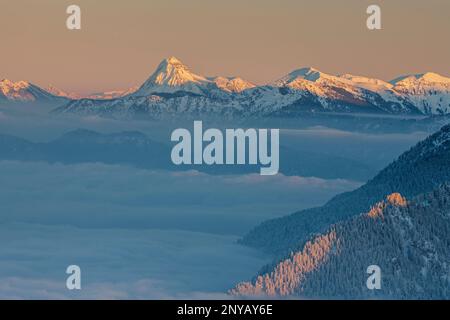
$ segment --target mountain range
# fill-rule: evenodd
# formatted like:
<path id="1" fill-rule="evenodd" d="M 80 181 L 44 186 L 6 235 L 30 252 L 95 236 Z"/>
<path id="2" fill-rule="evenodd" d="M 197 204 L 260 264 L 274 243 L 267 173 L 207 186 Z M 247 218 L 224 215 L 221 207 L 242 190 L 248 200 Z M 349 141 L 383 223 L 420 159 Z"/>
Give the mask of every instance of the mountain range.
<path id="1" fill-rule="evenodd" d="M 431 72 L 400 77 L 389 82 L 377 79 L 347 74 L 341 75 L 329 75 L 313 68 L 301 68 L 271 83 L 264 85 L 257 85 L 238 77 L 206 77 L 193 72 L 177 58 L 171 56 L 161 62 L 154 73 L 139 87 L 91 95 L 83 98 L 51 87 L 46 91 L 30 84 L 19 89 L 12 89 L 20 86 L 7 80 L 3 80 L 0 93 L 0 99 L 6 100 L 33 101 L 41 99 L 67 99 L 62 101 L 54 112 L 58 114 L 73 113 L 84 115 L 96 115 L 112 117 L 143 118 L 157 119 L 179 115 L 194 117 L 200 115 L 223 117 L 293 117 L 306 113 L 328 112 L 335 113 L 353 113 L 427 115 L 440 115 L 450 113 L 450 79 Z M 42 95 L 32 93 L 38 90 Z"/>
<path id="2" fill-rule="evenodd" d="M 136 91 L 139 87 L 134 87 L 124 90 L 115 90 L 103 92 L 93 93 L 85 96 L 74 93 L 68 93 L 50 84 L 47 88 L 43 89 L 27 81 L 20 81 L 14 82 L 8 79 L 0 80 L 0 103 L 10 102 L 46 104 L 60 105 L 68 102 L 72 100 L 78 100 L 86 98 L 91 99 L 106 100 L 119 98 L 130 94 Z"/>

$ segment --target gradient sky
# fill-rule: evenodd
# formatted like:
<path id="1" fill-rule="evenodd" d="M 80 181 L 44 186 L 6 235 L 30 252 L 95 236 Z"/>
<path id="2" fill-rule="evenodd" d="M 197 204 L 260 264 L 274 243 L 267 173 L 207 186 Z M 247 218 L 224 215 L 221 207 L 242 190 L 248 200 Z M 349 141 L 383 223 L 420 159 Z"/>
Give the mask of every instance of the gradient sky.
<path id="1" fill-rule="evenodd" d="M 140 84 L 149 76 L 164 57 L 175 55 L 195 72 L 205 75 L 239 76 L 259 84 L 272 81 L 299 67 L 312 66 L 326 73 L 353 73 L 389 80 L 399 75 L 431 71 L 450 76 L 450 0 L 399 0 L 391 1 L 369 0 L 137 0 L 122 1 L 114 0 L 0 0 L 0 77 L 15 80 L 28 80 L 44 87 L 50 83 L 64 90 L 85 93 L 123 88 Z M 369 4 L 380 4 L 382 9 L 383 31 L 369 31 L 366 27 L 366 9 Z M 82 10 L 82 31 L 70 31 L 66 29 L 66 7 L 71 4 L 79 4 Z"/>

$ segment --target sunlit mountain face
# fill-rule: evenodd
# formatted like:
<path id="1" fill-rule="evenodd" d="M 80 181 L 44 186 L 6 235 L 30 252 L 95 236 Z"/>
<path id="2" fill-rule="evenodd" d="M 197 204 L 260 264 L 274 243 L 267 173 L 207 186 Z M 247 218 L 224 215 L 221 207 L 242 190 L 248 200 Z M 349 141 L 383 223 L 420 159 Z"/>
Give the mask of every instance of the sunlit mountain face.
<path id="1" fill-rule="evenodd" d="M 444 184 L 432 192 L 408 200 L 397 193 L 388 195 L 385 200 L 375 204 L 369 211 L 347 221 L 333 225 L 326 231 L 312 237 L 303 247 L 269 269 L 268 273 L 262 273 L 252 282 L 239 283 L 231 292 L 233 296 L 296 296 L 306 298 L 333 298 L 368 299 L 373 298 L 396 299 L 447 299 L 450 294 L 450 285 L 448 259 L 450 249 L 448 245 L 447 236 L 450 229 L 449 217 L 450 209 L 450 185 Z M 383 270 L 383 287 L 372 292 L 363 286 L 368 261 L 372 261 Z"/>
<path id="2" fill-rule="evenodd" d="M 66 101 L 87 98 L 103 100 L 108 99 L 113 99 L 125 96 L 135 92 L 139 87 L 133 87 L 122 90 L 114 90 L 83 95 L 71 92 L 66 92 L 50 84 L 47 88 L 43 89 L 26 81 L 20 81 L 14 82 L 7 79 L 0 80 L 0 101 L 8 102 L 31 103 L 47 102 L 50 103 L 62 103 Z"/>
<path id="3" fill-rule="evenodd" d="M 138 88 L 137 86 L 121 90 L 114 90 L 102 92 L 93 93 L 85 95 L 70 92 L 66 92 L 50 84 L 45 90 L 50 93 L 56 96 L 67 98 L 73 100 L 77 100 L 85 98 L 102 100 L 119 98 L 130 94 L 135 92 Z"/>
<path id="4" fill-rule="evenodd" d="M 49 102 L 62 103 L 65 99 L 42 89 L 37 86 L 30 83 L 26 81 L 22 81 L 14 82 L 8 79 L 4 79 L 0 81 L 0 101 L 19 102 Z"/>
<path id="5" fill-rule="evenodd" d="M 258 86 L 239 77 L 206 77 L 193 72 L 177 58 L 171 56 L 161 62 L 154 73 L 139 87 L 91 94 L 83 96 L 72 93 L 67 93 L 53 86 L 48 87 L 47 91 L 26 82 L 14 83 L 8 80 L 2 80 L 2 100 L 33 102 L 44 100 L 61 102 L 63 98 L 70 100 L 54 111 L 58 113 L 73 113 L 81 115 L 96 115 L 120 118 L 126 117 L 131 118 L 144 116 L 151 119 L 180 116 L 187 117 L 202 114 L 206 116 L 224 116 L 234 118 L 263 117 L 297 117 L 303 114 L 320 112 L 331 113 L 351 113 L 406 115 L 442 115 L 450 113 L 450 79 L 434 73 L 403 76 L 389 82 L 373 78 L 347 74 L 339 75 L 330 75 L 310 67 L 296 70 L 267 85 Z"/>
<path id="6" fill-rule="evenodd" d="M 155 71 L 139 89 L 133 90 L 114 101 L 97 101 L 90 99 L 71 102 L 57 110 L 57 113 L 74 113 L 84 115 L 101 115 L 117 117 L 133 117 L 144 114 L 150 118 L 160 118 L 166 116 L 176 117 L 182 111 L 183 117 L 200 114 L 243 118 L 250 117 L 295 117 L 300 114 L 316 112 L 416 115 L 447 114 L 450 110 L 450 98 L 449 79 L 432 73 L 404 77 L 389 83 L 378 79 L 349 75 L 335 76 L 324 73 L 313 68 L 304 68 L 296 70 L 270 84 L 257 86 L 238 77 L 206 77 L 193 72 L 177 58 L 171 57 L 162 61 Z"/>

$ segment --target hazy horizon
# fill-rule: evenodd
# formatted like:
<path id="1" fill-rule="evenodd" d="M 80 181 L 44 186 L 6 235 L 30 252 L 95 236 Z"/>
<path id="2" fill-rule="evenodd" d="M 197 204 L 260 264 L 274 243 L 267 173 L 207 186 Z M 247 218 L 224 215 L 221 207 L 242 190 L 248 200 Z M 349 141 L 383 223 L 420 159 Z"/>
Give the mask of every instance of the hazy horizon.
<path id="1" fill-rule="evenodd" d="M 450 24 L 448 17 L 450 2 L 443 0 L 420 1 L 416 0 L 403 0 L 392 3 L 362 0 L 347 0 L 339 3 L 326 1 L 258 0 L 215 2 L 204 0 L 156 0 L 151 2 L 139 0 L 126 3 L 120 0 L 98 1 L 77 0 L 76 4 L 82 8 L 82 31 L 68 31 L 65 26 L 67 6 L 75 3 L 65 0 L 58 1 L 44 0 L 37 2 L 29 0 L 2 3 L 0 14 L 0 35 L 7 46 L 0 60 L 0 78 L 7 78 L 15 81 L 26 80 L 45 88 L 50 84 L 65 91 L 83 94 L 126 88 L 141 85 L 156 68 L 162 59 L 173 55 L 185 63 L 193 72 L 207 76 L 239 76 L 258 85 L 271 82 L 298 68 L 313 67 L 329 74 L 349 73 L 377 78 L 388 81 L 402 75 L 429 72 L 450 76 L 449 64 L 450 44 L 446 39 Z M 365 27 L 367 5 L 381 4 L 383 30 L 370 31 Z"/>

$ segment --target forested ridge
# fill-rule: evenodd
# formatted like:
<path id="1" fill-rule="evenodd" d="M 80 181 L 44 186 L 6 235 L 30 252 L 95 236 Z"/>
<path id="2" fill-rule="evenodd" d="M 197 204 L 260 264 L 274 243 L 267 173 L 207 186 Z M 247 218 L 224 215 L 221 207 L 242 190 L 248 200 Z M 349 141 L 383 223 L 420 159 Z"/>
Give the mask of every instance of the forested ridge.
<path id="1" fill-rule="evenodd" d="M 240 296 L 296 296 L 308 298 L 341 298 L 363 299 L 372 298 L 395 299 L 450 299 L 450 218 L 450 184 L 444 184 L 431 192 L 408 200 L 398 193 L 391 194 L 384 200 L 374 205 L 368 212 L 331 226 L 323 233 L 311 237 L 301 249 L 291 253 L 289 257 L 277 263 L 265 273 L 260 274 L 252 281 L 239 284 L 229 293 Z M 381 288 L 377 290 L 369 290 L 365 284 L 369 275 L 365 272 L 370 265 L 378 265 L 381 269 Z"/>
<path id="2" fill-rule="evenodd" d="M 258 248 L 271 253 L 278 257 L 283 257 L 293 251 L 300 249 L 313 234 L 323 232 L 332 224 L 346 220 L 367 211 L 376 203 L 383 200 L 388 195 L 392 193 L 399 193 L 406 197 L 411 198 L 420 194 L 432 191 L 440 185 L 450 181 L 450 125 L 447 125 L 403 154 L 363 186 L 351 192 L 340 194 L 321 207 L 303 210 L 288 216 L 267 221 L 258 226 L 246 235 L 240 242 L 245 245 Z"/>

